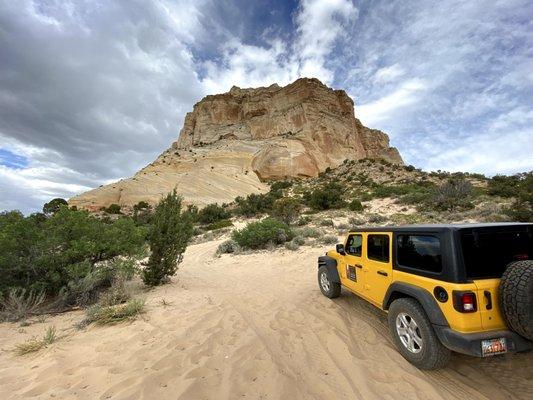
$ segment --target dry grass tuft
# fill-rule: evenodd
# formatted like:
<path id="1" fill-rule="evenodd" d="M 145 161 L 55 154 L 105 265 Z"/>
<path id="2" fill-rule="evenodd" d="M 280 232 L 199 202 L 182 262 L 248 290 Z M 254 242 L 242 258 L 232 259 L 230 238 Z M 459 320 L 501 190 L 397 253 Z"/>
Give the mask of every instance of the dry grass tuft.
<path id="1" fill-rule="evenodd" d="M 36 352 L 55 342 L 58 338 L 56 333 L 56 329 L 53 325 L 46 330 L 45 334 L 41 340 L 33 338 L 23 343 L 17 344 L 14 351 L 19 356 L 31 353 Z"/>
<path id="2" fill-rule="evenodd" d="M 103 306 L 99 304 L 90 307 L 87 311 L 87 316 L 85 321 L 87 324 L 91 323 L 95 323 L 99 325 L 110 325 L 134 319 L 143 312 L 145 301 L 142 299 L 131 299 L 127 303 L 113 306 Z"/>

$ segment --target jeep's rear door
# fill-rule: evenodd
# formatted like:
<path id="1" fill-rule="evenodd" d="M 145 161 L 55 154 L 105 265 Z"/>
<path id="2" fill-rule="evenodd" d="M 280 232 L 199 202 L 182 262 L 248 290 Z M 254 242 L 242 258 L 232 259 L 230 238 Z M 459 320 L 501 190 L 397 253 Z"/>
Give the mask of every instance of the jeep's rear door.
<path id="1" fill-rule="evenodd" d="M 346 254 L 343 258 L 344 262 L 340 270 L 342 283 L 345 286 L 354 292 L 361 295 L 363 291 L 363 262 L 362 258 L 363 240 L 363 235 L 360 233 L 350 233 L 347 238 L 345 245 L 345 250 Z"/>
<path id="2" fill-rule="evenodd" d="M 484 330 L 501 329 L 506 326 L 499 306 L 499 295 L 498 291 L 500 279 L 507 266 L 510 262 L 533 257 L 533 234 L 532 225 L 508 225 L 467 229 L 460 231 L 461 252 L 465 270 L 466 279 L 474 282 L 476 286 L 477 308 L 481 316 L 481 323 Z"/>
<path id="3" fill-rule="evenodd" d="M 478 280 L 474 280 L 474 284 L 476 285 L 477 307 L 481 317 L 481 324 L 483 329 L 488 330 L 503 329 L 506 325 L 503 319 L 499 306 L 499 295 L 498 290 L 500 279 L 482 279 Z"/>
<path id="4" fill-rule="evenodd" d="M 364 296 L 376 305 L 381 308 L 384 297 L 392 281 L 392 233 L 388 232 L 381 233 L 379 232 L 365 234 L 365 244 L 363 253 L 364 257 L 363 265 L 364 277 Z"/>

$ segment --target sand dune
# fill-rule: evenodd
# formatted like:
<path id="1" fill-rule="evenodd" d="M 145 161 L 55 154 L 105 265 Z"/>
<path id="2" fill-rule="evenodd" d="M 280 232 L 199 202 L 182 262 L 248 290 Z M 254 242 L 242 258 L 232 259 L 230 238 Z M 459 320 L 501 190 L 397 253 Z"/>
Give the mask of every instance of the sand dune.
<path id="1" fill-rule="evenodd" d="M 133 399 L 140 398 L 163 399 L 452 399 L 460 398 L 491 399 L 527 398 L 533 392 L 533 354 L 520 354 L 488 359 L 477 359 L 455 354 L 448 369 L 435 372 L 422 372 L 407 363 L 395 350 L 389 337 L 385 316 L 375 308 L 347 293 L 333 301 L 322 296 L 316 284 L 316 258 L 324 249 L 306 247 L 300 252 L 284 251 L 214 258 L 213 254 L 220 240 L 191 246 L 173 283 L 146 293 L 147 315 L 133 323 L 111 327 L 91 327 L 84 331 L 76 331 L 71 325 L 83 318 L 81 311 L 50 318 L 22 329 L 17 324 L 0 324 L 0 399 L 32 398 Z M 48 325 L 55 325 L 64 338 L 35 355 L 17 356 L 10 351 L 16 343 L 43 332 Z"/>

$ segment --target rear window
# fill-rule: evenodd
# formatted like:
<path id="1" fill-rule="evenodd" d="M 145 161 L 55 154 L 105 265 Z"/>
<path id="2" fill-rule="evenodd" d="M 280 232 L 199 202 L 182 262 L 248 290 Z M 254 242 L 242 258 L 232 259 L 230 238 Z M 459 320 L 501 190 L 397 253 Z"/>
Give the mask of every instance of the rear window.
<path id="1" fill-rule="evenodd" d="M 442 259 L 440 241 L 438 237 L 427 235 L 398 235 L 397 244 L 397 261 L 400 266 L 437 273 L 442 271 Z"/>
<path id="2" fill-rule="evenodd" d="M 467 278 L 473 279 L 480 278 L 497 278 L 501 277 L 507 264 L 513 261 L 525 259 L 531 259 L 533 254 L 533 239 L 531 233 L 524 230 L 494 231 L 488 230 L 474 230 L 474 231 L 461 233 L 461 244 L 466 273 Z"/>

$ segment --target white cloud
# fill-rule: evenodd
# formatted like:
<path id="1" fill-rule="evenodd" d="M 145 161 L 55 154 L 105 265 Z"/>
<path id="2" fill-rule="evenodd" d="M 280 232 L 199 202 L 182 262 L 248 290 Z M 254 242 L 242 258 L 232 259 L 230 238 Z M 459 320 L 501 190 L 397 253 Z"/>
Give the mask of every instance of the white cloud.
<path id="1" fill-rule="evenodd" d="M 285 85 L 300 77 L 315 77 L 330 85 L 334 76 L 334 71 L 329 68 L 327 64 L 328 55 L 332 53 L 335 43 L 343 37 L 348 26 L 352 25 L 357 15 L 357 10 L 350 0 L 306 0 L 301 3 L 295 18 L 297 36 L 294 43 L 287 43 L 278 38 L 266 40 L 267 45 L 263 46 L 245 44 L 238 38 L 233 37 L 221 47 L 221 60 L 209 61 L 205 62 L 206 76 L 202 82 L 207 93 L 220 93 L 228 90 L 234 85 L 241 87 L 248 87 L 267 86 L 273 83 Z"/>
<path id="2" fill-rule="evenodd" d="M 374 75 L 374 82 L 377 84 L 383 84 L 391 82 L 396 80 L 405 74 L 405 71 L 399 64 L 395 63 L 395 64 L 385 67 L 378 69 Z"/>
<path id="3" fill-rule="evenodd" d="M 351 1 L 347 0 L 303 0 L 296 18 L 298 38 L 294 47 L 300 64 L 300 76 L 315 77 L 328 84 L 333 83 L 334 71 L 329 70 L 326 66 L 326 58 L 331 52 L 336 41 L 348 31 L 357 17 L 357 10 Z"/>
<path id="4" fill-rule="evenodd" d="M 420 79 L 412 79 L 407 81 L 402 82 L 400 86 L 391 93 L 387 94 L 380 98 L 370 103 L 363 103 L 356 107 L 356 113 L 363 123 L 369 126 L 373 126 L 385 120 L 394 119 L 401 110 L 405 107 L 415 105 L 421 100 L 424 93 L 429 87 L 428 83 Z"/>

